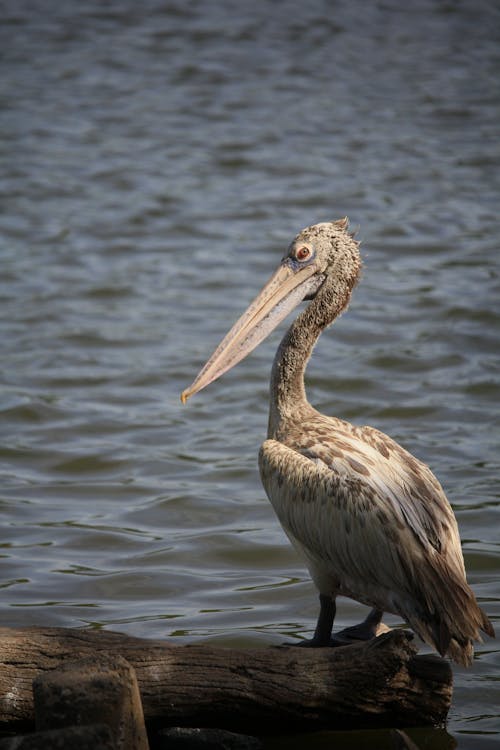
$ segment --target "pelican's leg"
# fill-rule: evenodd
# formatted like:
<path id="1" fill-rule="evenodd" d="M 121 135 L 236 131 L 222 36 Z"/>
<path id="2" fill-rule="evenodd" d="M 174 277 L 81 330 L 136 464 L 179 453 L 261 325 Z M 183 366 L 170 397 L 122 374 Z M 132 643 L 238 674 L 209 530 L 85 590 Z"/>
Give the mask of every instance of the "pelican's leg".
<path id="1" fill-rule="evenodd" d="M 348 627 L 340 631 L 333 636 L 331 640 L 332 645 L 344 645 L 361 640 L 369 640 L 375 637 L 381 632 L 387 629 L 385 625 L 381 625 L 383 615 L 383 611 L 373 608 L 364 621 L 357 625 Z"/>
<path id="2" fill-rule="evenodd" d="M 298 644 L 302 647 L 323 647 L 331 645 L 331 634 L 336 611 L 335 599 L 327 595 L 319 594 L 320 606 L 320 610 L 314 635 L 312 639 L 302 641 Z"/>
<path id="3" fill-rule="evenodd" d="M 302 647 L 322 647 L 346 645 L 362 640 L 370 640 L 383 632 L 390 630 L 382 623 L 383 611 L 373 608 L 364 621 L 356 625 L 345 628 L 332 636 L 332 631 L 336 610 L 335 598 L 327 595 L 319 594 L 320 610 L 313 638 L 293 643 L 287 643 L 283 645 L 294 645 Z"/>

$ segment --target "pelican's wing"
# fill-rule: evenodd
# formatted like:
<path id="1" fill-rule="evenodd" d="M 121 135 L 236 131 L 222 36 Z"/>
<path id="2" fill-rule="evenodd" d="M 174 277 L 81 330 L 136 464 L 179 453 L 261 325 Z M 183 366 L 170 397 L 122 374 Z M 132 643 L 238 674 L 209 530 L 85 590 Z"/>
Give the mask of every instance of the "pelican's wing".
<path id="1" fill-rule="evenodd" d="M 397 525 L 401 522 L 412 531 L 422 547 L 430 552 L 436 550 L 447 557 L 450 565 L 465 573 L 457 523 L 451 507 L 439 482 L 429 468 L 385 434 L 371 427 L 355 427 L 341 420 L 326 417 L 317 413 L 317 418 L 307 429 L 296 432 L 293 447 L 306 457 L 323 463 L 336 475 L 347 480 L 362 479 L 365 491 L 372 495 L 378 507 L 389 508 Z M 316 431 L 318 438 L 312 440 Z"/>
<path id="2" fill-rule="evenodd" d="M 306 445 L 290 448 L 274 440 L 266 440 L 261 449 L 259 462 L 263 484 L 284 529 L 305 556 L 314 579 L 320 589 L 330 580 L 330 588 L 383 610 L 391 611 L 402 615 L 422 637 L 444 653 L 453 639 L 467 644 L 478 637 L 478 628 L 487 628 L 487 621 L 466 582 L 456 521 L 444 493 L 430 471 L 418 461 L 419 481 L 425 482 L 424 467 L 434 481 L 425 490 L 413 476 L 415 469 L 405 467 L 406 452 L 390 440 L 390 447 L 401 451 L 398 461 L 392 453 L 391 461 L 354 432 L 325 442 L 324 433 L 316 443 L 310 432 Z M 368 438 L 379 439 L 382 433 L 372 432 Z"/>
<path id="3" fill-rule="evenodd" d="M 344 440 L 313 442 L 310 437 L 307 446 L 292 449 L 276 441 L 268 440 L 262 446 L 260 460 L 261 475 L 264 486 L 283 527 L 304 549 L 304 553 L 320 561 L 325 561 L 338 578 L 342 588 L 356 590 L 361 594 L 365 581 L 371 592 L 376 584 L 388 596 L 391 591 L 409 594 L 418 569 L 426 558 L 438 559 L 444 546 L 450 547 L 450 539 L 443 536 L 436 514 L 424 506 L 420 507 L 406 476 L 391 466 L 389 470 L 381 471 L 373 450 L 352 450 L 359 441 L 345 435 Z M 442 521 L 448 523 L 453 547 L 458 547 L 458 569 L 463 572 L 463 563 L 455 520 L 450 509 Z"/>
<path id="4" fill-rule="evenodd" d="M 427 465 L 420 461 L 385 434 L 372 427 L 352 427 L 351 444 L 354 452 L 358 451 L 368 470 L 367 481 L 372 481 L 381 493 L 385 492 L 392 503 L 396 514 L 401 514 L 405 523 L 419 540 L 420 544 L 430 552 L 429 546 L 443 555 L 449 565 L 465 576 L 465 570 L 458 528 L 455 516 L 441 485 Z"/>

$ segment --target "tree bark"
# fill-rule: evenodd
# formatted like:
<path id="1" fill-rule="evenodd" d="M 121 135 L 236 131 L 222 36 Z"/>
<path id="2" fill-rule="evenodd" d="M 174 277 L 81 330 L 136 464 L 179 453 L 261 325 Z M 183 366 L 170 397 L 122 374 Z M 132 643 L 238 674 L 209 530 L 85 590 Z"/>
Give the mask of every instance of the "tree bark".
<path id="1" fill-rule="evenodd" d="M 269 647 L 258 649 L 215 648 L 205 644 L 177 646 L 163 641 L 141 639 L 107 631 L 36 627 L 18 629 L 0 628 L 0 728 L 13 724 L 31 724 L 34 719 L 32 680 L 42 672 L 56 668 L 62 661 L 121 654 L 136 670 L 146 722 L 155 726 L 218 727 L 257 734 L 289 731 L 384 726 L 438 725 L 445 721 L 452 697 L 452 673 L 448 662 L 435 656 L 417 656 L 411 633 L 396 629 L 368 642 L 335 648 L 305 649 L 294 647 Z"/>

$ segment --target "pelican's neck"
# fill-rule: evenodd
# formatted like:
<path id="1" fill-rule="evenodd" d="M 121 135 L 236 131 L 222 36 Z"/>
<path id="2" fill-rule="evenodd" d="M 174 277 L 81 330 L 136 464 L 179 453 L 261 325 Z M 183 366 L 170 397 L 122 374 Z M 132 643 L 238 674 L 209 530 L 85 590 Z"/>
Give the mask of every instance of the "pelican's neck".
<path id="1" fill-rule="evenodd" d="M 281 426 L 284 422 L 289 420 L 309 407 L 305 390 L 304 379 L 305 370 L 315 344 L 322 330 L 308 331 L 308 335 L 304 335 L 304 328 L 300 325 L 304 313 L 302 313 L 287 331 L 280 344 L 275 356 L 271 373 L 270 396 L 270 406 L 268 430 L 268 437 L 276 439 Z"/>
<path id="2" fill-rule="evenodd" d="M 322 331 L 331 324 L 347 305 L 349 300 L 352 286 L 336 285 L 333 279 L 327 278 L 317 295 L 304 311 L 295 320 L 282 339 L 274 360 L 271 374 L 270 395 L 270 409 L 268 429 L 268 437 L 277 439 L 287 422 L 300 420 L 313 410 L 306 397 L 304 381 L 305 370 L 313 349 Z"/>

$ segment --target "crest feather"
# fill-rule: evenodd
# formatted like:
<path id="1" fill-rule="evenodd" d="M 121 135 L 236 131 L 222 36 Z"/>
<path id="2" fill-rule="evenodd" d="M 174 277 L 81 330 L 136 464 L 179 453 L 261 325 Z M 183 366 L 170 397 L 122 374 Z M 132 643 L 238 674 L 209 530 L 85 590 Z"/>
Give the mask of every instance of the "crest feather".
<path id="1" fill-rule="evenodd" d="M 343 230 L 347 229 L 349 225 L 349 220 L 347 216 L 344 217 L 344 218 L 333 221 L 332 224 L 333 224 L 340 229 Z"/>

